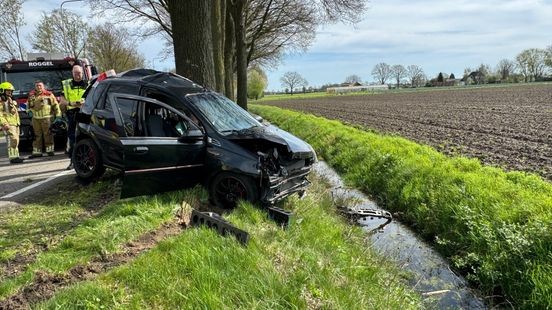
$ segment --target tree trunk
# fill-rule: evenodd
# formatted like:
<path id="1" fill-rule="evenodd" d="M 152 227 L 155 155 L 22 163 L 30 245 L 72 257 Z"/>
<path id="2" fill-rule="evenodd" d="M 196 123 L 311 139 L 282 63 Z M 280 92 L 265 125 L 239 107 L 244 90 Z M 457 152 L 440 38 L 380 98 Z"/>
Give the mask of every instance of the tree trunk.
<path id="1" fill-rule="evenodd" d="M 247 51 L 245 39 L 245 16 L 244 12 L 246 0 L 236 0 L 233 9 L 233 15 L 235 27 L 236 58 L 237 86 L 237 104 L 247 110 Z"/>
<path id="2" fill-rule="evenodd" d="M 218 93 L 224 93 L 225 84 L 224 83 L 224 33 L 223 29 L 225 24 L 225 4 L 226 0 L 213 0 L 212 17 L 213 46 L 214 65 L 216 86 L 215 88 Z"/>
<path id="3" fill-rule="evenodd" d="M 225 40 L 224 43 L 224 70 L 225 96 L 231 99 L 231 100 L 235 100 L 234 91 L 234 54 L 234 40 L 235 42 L 234 24 L 233 19 L 231 15 L 232 5 L 229 0 L 226 0 Z"/>
<path id="4" fill-rule="evenodd" d="M 213 44 L 211 26 L 212 2 L 203 0 L 167 0 L 172 24 L 174 52 L 175 58 L 176 72 L 208 88 L 216 88 L 215 71 L 213 57 Z"/>

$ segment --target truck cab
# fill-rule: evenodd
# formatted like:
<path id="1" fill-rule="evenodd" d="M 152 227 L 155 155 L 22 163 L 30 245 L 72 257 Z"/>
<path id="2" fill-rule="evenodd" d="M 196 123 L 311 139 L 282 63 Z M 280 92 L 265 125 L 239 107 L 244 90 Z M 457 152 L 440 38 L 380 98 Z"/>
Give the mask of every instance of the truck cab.
<path id="1" fill-rule="evenodd" d="M 40 80 L 44 82 L 45 88 L 53 93 L 59 99 L 62 95 L 62 80 L 68 79 L 72 78 L 72 67 L 77 64 L 82 66 L 84 70 L 84 79 L 89 80 L 93 74 L 97 74 L 95 67 L 91 65 L 87 59 L 75 59 L 70 57 L 66 57 L 60 53 L 29 53 L 26 61 L 13 59 L 4 63 L 0 63 L 0 82 L 8 81 L 14 85 L 15 89 L 14 94 L 14 99 L 19 103 L 19 112 L 21 121 L 20 132 L 20 151 L 30 147 L 34 138 L 34 133 L 32 128 L 31 119 L 27 114 L 27 102 L 29 93 L 34 87 L 35 81 Z M 60 146 L 65 144 L 66 135 L 62 133 L 55 136 L 56 146 Z"/>

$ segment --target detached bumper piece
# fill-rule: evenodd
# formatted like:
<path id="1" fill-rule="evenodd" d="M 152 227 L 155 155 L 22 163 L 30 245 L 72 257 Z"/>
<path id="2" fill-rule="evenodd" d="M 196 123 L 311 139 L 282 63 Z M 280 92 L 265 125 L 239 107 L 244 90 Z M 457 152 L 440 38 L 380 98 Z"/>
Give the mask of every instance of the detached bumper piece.
<path id="1" fill-rule="evenodd" d="M 280 208 L 270 206 L 266 208 L 266 209 L 268 213 L 268 217 L 279 225 L 285 227 L 289 226 L 291 221 L 292 213 Z"/>
<path id="2" fill-rule="evenodd" d="M 385 219 L 387 221 L 371 231 L 382 231 L 382 229 L 392 221 L 392 215 L 389 211 L 360 207 L 353 208 L 347 207 L 339 207 L 338 210 L 341 214 L 351 221 L 357 222 L 359 220 L 374 219 L 376 218 L 381 219 Z"/>
<path id="3" fill-rule="evenodd" d="M 204 225 L 217 231 L 220 235 L 224 236 L 233 235 L 238 241 L 244 245 L 248 243 L 249 238 L 249 234 L 242 230 L 235 227 L 218 214 L 211 212 L 201 212 L 194 209 L 191 215 L 191 226 L 197 226 Z"/>

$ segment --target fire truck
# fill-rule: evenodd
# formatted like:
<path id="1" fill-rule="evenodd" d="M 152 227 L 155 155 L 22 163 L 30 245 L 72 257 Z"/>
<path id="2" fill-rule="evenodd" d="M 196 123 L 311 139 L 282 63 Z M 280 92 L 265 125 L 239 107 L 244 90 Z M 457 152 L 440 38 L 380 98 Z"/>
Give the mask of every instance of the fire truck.
<path id="1" fill-rule="evenodd" d="M 29 149 L 35 136 L 32 128 L 31 119 L 27 114 L 27 106 L 28 94 L 34 87 L 35 81 L 39 80 L 43 82 L 47 90 L 51 91 L 59 100 L 62 95 L 62 80 L 68 79 L 72 78 L 72 67 L 77 64 L 82 66 L 84 70 L 84 80 L 90 80 L 93 75 L 97 74 L 95 67 L 91 65 L 87 59 L 75 59 L 59 53 L 29 53 L 27 56 L 28 60 L 23 61 L 14 59 L 0 64 L 0 82 L 8 81 L 13 84 L 15 89 L 14 96 L 19 105 L 19 112 L 21 121 L 20 132 L 20 150 Z M 59 134 L 55 137 L 56 147 L 65 145 L 66 135 Z"/>

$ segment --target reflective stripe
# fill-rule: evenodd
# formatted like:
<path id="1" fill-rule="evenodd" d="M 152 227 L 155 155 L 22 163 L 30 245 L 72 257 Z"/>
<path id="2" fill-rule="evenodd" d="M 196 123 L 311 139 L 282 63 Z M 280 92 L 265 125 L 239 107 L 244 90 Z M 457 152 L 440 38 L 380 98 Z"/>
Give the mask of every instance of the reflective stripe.
<path id="1" fill-rule="evenodd" d="M 39 148 L 33 148 L 33 150 L 32 154 L 35 155 L 40 155 L 42 154 L 42 150 Z"/>
<path id="2" fill-rule="evenodd" d="M 53 152 L 54 150 L 54 145 L 50 145 L 52 146 L 47 146 L 46 148 L 46 152 Z"/>
<path id="3" fill-rule="evenodd" d="M 18 148 L 13 148 L 9 147 L 8 150 L 8 155 L 9 159 L 19 158 L 17 157 L 19 157 L 19 153 Z"/>

